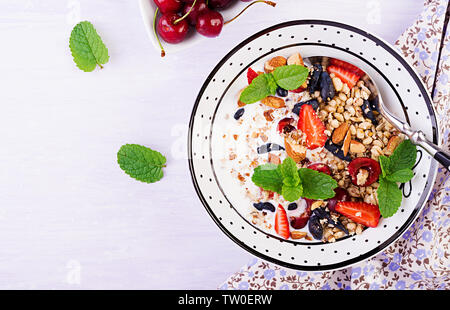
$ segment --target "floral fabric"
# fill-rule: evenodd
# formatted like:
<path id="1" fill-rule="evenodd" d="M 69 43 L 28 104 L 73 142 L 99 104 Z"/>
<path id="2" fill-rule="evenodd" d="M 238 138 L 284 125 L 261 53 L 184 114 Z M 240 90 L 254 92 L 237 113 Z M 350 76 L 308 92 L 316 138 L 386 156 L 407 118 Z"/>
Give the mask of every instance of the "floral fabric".
<path id="1" fill-rule="evenodd" d="M 384 252 L 368 260 L 346 269 L 327 272 L 303 272 L 287 269 L 255 258 L 238 272 L 232 275 L 218 289 L 368 289 L 450 289 L 450 253 L 449 249 L 450 233 L 450 174 L 444 169 L 440 167 L 434 187 L 428 201 L 421 214 L 412 226 L 392 245 Z M 415 68 L 422 78 L 427 88 L 432 94 L 440 131 L 441 143 L 445 150 L 449 151 L 450 119 L 450 109 L 449 105 L 450 89 L 449 77 L 450 71 L 450 27 L 443 33 L 445 17 L 449 0 L 426 0 L 424 10 L 419 18 L 395 43 L 403 55 Z"/>

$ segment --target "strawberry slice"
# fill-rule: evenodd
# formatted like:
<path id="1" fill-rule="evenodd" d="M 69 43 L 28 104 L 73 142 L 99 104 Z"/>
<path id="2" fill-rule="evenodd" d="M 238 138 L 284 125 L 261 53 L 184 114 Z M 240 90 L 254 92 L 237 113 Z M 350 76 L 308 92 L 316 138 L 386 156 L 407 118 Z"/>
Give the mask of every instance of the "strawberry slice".
<path id="1" fill-rule="evenodd" d="M 250 85 L 254 78 L 256 78 L 258 75 L 258 73 L 256 72 L 251 68 L 249 68 L 247 72 L 248 85 L 249 83 Z"/>
<path id="2" fill-rule="evenodd" d="M 340 67 L 350 72 L 354 73 L 360 77 L 363 77 L 365 74 L 366 73 L 356 66 L 347 62 L 338 59 L 332 58 L 330 60 L 330 65 L 332 65 Z"/>
<path id="3" fill-rule="evenodd" d="M 326 128 L 315 112 L 312 106 L 308 104 L 303 104 L 300 109 L 299 114 L 299 119 L 297 128 L 303 132 L 306 136 L 306 145 L 308 149 L 312 150 L 324 146 L 327 139 L 325 132 Z"/>
<path id="4" fill-rule="evenodd" d="M 329 74 L 334 73 L 334 75 L 342 80 L 342 82 L 346 83 L 350 89 L 351 88 L 354 87 L 360 78 L 359 76 L 352 72 L 348 71 L 344 68 L 332 65 L 327 67 L 327 70 Z"/>
<path id="5" fill-rule="evenodd" d="M 275 215 L 275 223 L 274 227 L 277 234 L 283 238 L 288 239 L 290 235 L 289 223 L 285 209 L 283 208 L 281 204 L 279 204 Z"/>
<path id="6" fill-rule="evenodd" d="M 363 225 L 369 227 L 377 227 L 380 217 L 380 213 L 378 205 L 371 204 L 363 202 L 340 201 L 336 205 L 335 210 L 341 214 L 347 217 L 355 222 Z"/>
<path id="7" fill-rule="evenodd" d="M 296 93 L 300 93 L 306 90 L 306 88 L 302 86 L 301 86 L 298 88 L 290 91 Z"/>

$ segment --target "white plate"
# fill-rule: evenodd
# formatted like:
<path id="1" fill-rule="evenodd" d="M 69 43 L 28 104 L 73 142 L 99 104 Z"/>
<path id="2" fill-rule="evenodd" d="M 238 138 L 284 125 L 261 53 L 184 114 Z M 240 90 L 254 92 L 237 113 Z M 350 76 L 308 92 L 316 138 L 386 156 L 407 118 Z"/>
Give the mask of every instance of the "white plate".
<path id="1" fill-rule="evenodd" d="M 254 226 L 245 219 L 245 215 L 239 213 L 246 201 L 239 190 L 218 167 L 217 161 L 224 156 L 221 145 L 221 137 L 227 125 L 223 118 L 224 112 L 233 115 L 237 109 L 236 100 L 237 92 L 247 85 L 246 72 L 249 67 L 262 68 L 265 61 L 276 55 L 290 56 L 296 50 L 304 57 L 317 56 L 329 56 L 353 63 L 366 72 L 378 86 L 384 101 L 392 111 L 399 115 L 405 115 L 414 128 L 421 130 L 436 143 L 438 136 L 435 114 L 430 98 L 417 74 L 395 49 L 382 40 L 360 29 L 344 24 L 321 20 L 298 20 L 277 25 L 257 33 L 240 44 L 221 60 L 206 80 L 198 96 L 191 116 L 189 136 L 189 162 L 192 178 L 198 194 L 207 211 L 220 228 L 234 241 L 248 251 L 259 257 L 286 267 L 303 270 L 328 270 L 346 267 L 377 254 L 401 236 L 418 215 L 429 195 L 436 176 L 437 165 L 428 154 L 418 148 L 418 160 L 414 169 L 415 177 L 403 187 L 404 198 L 399 211 L 392 217 L 381 220 L 378 227 L 365 230 L 362 234 L 343 238 L 334 243 L 329 243 L 285 240 Z"/>

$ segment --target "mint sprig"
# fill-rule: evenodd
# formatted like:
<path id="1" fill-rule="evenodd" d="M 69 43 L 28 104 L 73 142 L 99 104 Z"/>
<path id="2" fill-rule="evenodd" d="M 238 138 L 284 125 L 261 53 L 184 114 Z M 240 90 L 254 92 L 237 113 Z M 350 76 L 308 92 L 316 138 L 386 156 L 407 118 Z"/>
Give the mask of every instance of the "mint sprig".
<path id="1" fill-rule="evenodd" d="M 162 168 L 165 167 L 166 159 L 162 154 L 147 147 L 135 144 L 126 144 L 120 148 L 117 154 L 118 163 L 121 169 L 130 176 L 140 181 L 148 183 L 153 183 L 160 180 L 163 176 Z"/>
<path id="2" fill-rule="evenodd" d="M 74 61 L 78 68 L 86 72 L 93 71 L 98 66 L 103 69 L 102 65 L 109 61 L 108 51 L 101 38 L 97 33 L 93 25 L 89 21 L 84 21 L 77 24 L 73 29 L 71 33 L 69 45 Z"/>
<path id="3" fill-rule="evenodd" d="M 312 199 L 326 199 L 334 197 L 335 193 L 333 189 L 337 187 L 337 182 L 329 175 L 307 168 L 298 169 L 295 162 L 292 158 L 288 157 L 279 165 L 271 164 L 261 165 L 255 168 L 252 178 L 254 184 L 266 190 L 276 192 L 282 195 L 284 199 L 291 202 L 297 200 L 301 197 Z"/>
<path id="4" fill-rule="evenodd" d="M 392 155 L 388 157 L 380 155 L 379 160 L 382 172 L 379 179 L 379 186 L 377 190 L 377 195 L 380 212 L 384 218 L 390 217 L 396 213 L 401 204 L 402 198 L 402 193 L 397 184 L 397 182 L 404 183 L 409 181 L 414 177 L 414 173 L 412 170 L 416 160 L 417 154 L 416 146 L 409 140 L 405 140 L 397 146 Z"/>
<path id="5" fill-rule="evenodd" d="M 251 104 L 259 101 L 270 95 L 274 95 L 278 86 L 279 86 L 287 90 L 293 90 L 299 88 L 307 79 L 309 72 L 308 68 L 298 65 L 290 65 L 278 67 L 271 73 L 265 73 L 258 76 L 252 80 L 251 84 L 244 89 L 240 96 L 239 100 L 246 104 Z"/>

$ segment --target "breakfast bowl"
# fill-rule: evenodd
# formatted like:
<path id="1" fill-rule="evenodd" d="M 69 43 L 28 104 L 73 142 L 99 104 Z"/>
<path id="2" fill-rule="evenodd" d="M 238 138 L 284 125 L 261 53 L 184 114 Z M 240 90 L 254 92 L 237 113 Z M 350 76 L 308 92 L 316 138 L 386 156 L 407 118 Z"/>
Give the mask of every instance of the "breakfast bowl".
<path id="1" fill-rule="evenodd" d="M 348 100 L 365 104 L 371 94 L 370 83 L 376 84 L 386 106 L 394 113 L 435 142 L 439 139 L 435 114 L 429 95 L 417 74 L 395 49 L 381 39 L 355 27 L 331 21 L 319 20 L 297 20 L 276 25 L 253 35 L 238 45 L 221 60 L 207 78 L 200 91 L 194 106 L 190 122 L 188 142 L 189 167 L 196 191 L 208 213 L 222 231 L 245 250 L 268 261 L 290 268 L 301 270 L 330 270 L 343 268 L 374 256 L 398 239 L 413 223 L 427 200 L 436 176 L 437 164 L 419 146 L 412 167 L 412 179 L 400 184 L 401 204 L 392 216 L 374 218 L 376 226 L 369 223 L 359 226 L 358 212 L 355 218 L 351 216 L 342 218 L 322 205 L 327 199 L 302 199 L 296 200 L 296 206 L 291 206 L 292 201 L 271 193 L 253 184 L 252 168 L 267 162 L 273 165 L 285 163 L 283 158 L 294 158 L 286 143 L 286 134 L 301 129 L 302 115 L 304 120 L 319 118 L 324 124 L 324 138 L 320 145 L 311 146 L 306 135 L 308 149 L 317 149 L 319 154 L 330 153 L 330 174 L 334 177 L 339 165 L 344 172 L 349 164 L 357 158 L 371 157 L 375 160 L 385 152 L 390 136 L 402 137 L 386 124 L 378 154 L 370 153 L 375 146 L 371 144 L 379 132 L 376 126 L 366 128 L 366 138 L 371 149 L 346 159 L 331 152 L 325 144 L 334 138 L 333 134 L 345 121 L 332 125 L 330 115 L 335 115 L 336 110 L 320 113 L 332 99 L 323 100 L 321 90 L 309 91 L 307 87 L 288 96 L 283 93 L 274 94 L 275 102 L 283 102 L 281 106 L 259 102 L 242 104 L 242 91 L 252 82 L 248 75 L 274 72 L 277 62 L 270 62 L 278 57 L 288 63 L 298 64 L 298 59 L 313 60 L 318 56 L 326 57 L 330 81 L 340 76 L 338 71 L 331 72 L 328 59 L 342 61 L 362 71 L 359 82 L 351 85 L 341 103 Z M 349 191 L 356 184 L 363 185 L 367 194 L 366 180 L 343 173 L 335 182 Z M 309 154 L 295 160 L 298 168 L 314 169 L 312 165 L 322 167 L 308 150 Z M 355 196 L 349 201 L 377 205 L 377 199 L 370 189 L 371 196 Z M 303 209 L 309 208 L 309 222 L 298 229 L 292 220 L 302 215 Z M 298 125 L 286 132 L 279 124 L 286 118 Z M 318 236 L 310 222 L 313 215 L 320 217 L 314 223 L 321 226 L 321 232 Z M 323 236 L 327 229 L 333 233 L 341 233 L 338 237 Z M 305 64 L 313 75 L 313 63 Z M 277 110 L 271 117 L 266 117 L 269 110 Z M 317 99 L 317 106 L 305 103 Z M 251 131 L 257 127 L 265 129 L 259 132 Z M 284 230 L 280 229 L 280 222 L 287 226 Z M 292 55 L 299 55 L 294 60 L 289 60 Z M 354 143 L 364 145 L 354 137 Z M 254 197 L 259 189 L 261 196 Z M 373 122 L 383 121 L 379 117 Z M 341 157 L 334 161 L 332 156 Z M 346 229 L 355 226 L 353 231 Z M 333 85 L 340 90 L 342 86 Z"/>

